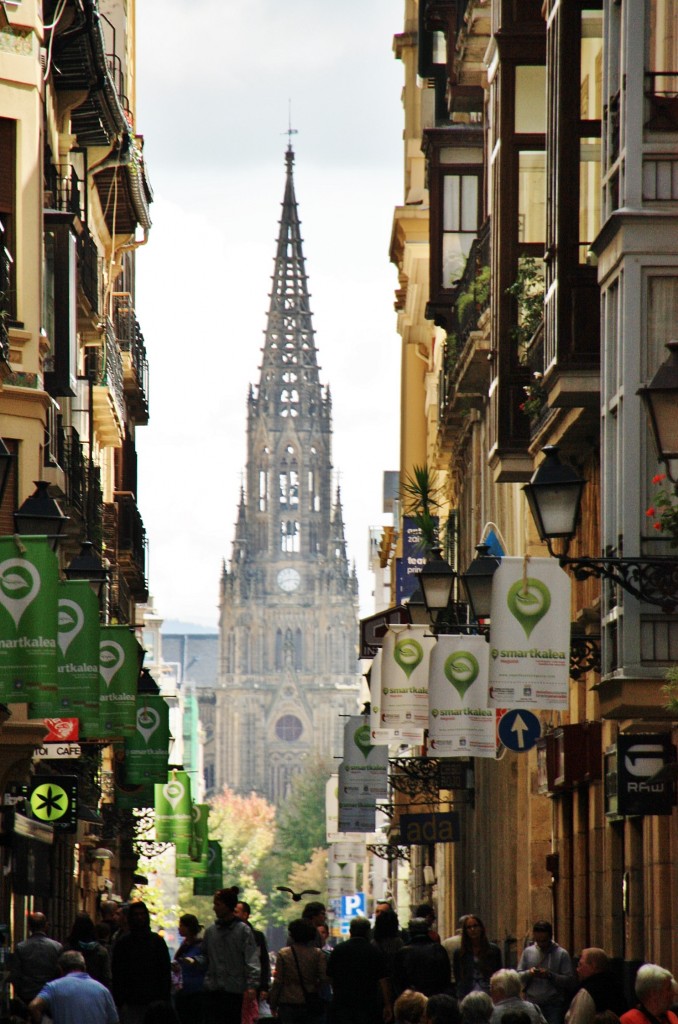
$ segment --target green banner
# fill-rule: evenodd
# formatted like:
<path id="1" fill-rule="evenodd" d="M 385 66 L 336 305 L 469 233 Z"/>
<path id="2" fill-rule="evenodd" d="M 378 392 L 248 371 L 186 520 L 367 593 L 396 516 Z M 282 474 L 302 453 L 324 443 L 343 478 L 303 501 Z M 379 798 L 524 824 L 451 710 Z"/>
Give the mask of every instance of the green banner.
<path id="1" fill-rule="evenodd" d="M 208 874 L 203 877 L 195 878 L 193 891 L 195 896 L 207 896 L 212 897 L 216 891 L 222 888 L 224 884 L 223 877 L 222 849 L 220 843 L 215 840 L 209 840 L 207 860 L 208 862 Z"/>
<path id="2" fill-rule="evenodd" d="M 168 755 L 170 730 L 169 725 L 169 708 L 166 700 L 160 695 L 144 695 L 137 696 L 136 729 L 134 735 L 125 738 L 125 779 L 127 783 L 145 784 L 158 782 L 167 778 Z"/>
<path id="3" fill-rule="evenodd" d="M 176 855 L 176 877 L 205 877 L 208 873 L 208 830 L 209 804 L 194 804 L 192 808 L 192 836 L 188 848 L 177 846 Z"/>
<path id="4" fill-rule="evenodd" d="M 101 626 L 100 633 L 99 678 L 100 726 L 101 735 L 105 737 L 120 736 L 127 737 L 133 735 L 136 729 L 137 685 L 140 672 L 139 646 L 133 633 L 127 625 Z"/>
<path id="5" fill-rule="evenodd" d="M 0 537 L 0 702 L 28 701 L 35 695 L 39 686 L 54 686 L 56 678 L 57 640 L 57 603 L 58 563 L 46 537 Z"/>
<path id="6" fill-rule="evenodd" d="M 31 712 L 34 717 L 77 717 L 80 722 L 80 738 L 98 736 L 99 718 L 98 692 L 100 623 L 98 601 L 87 580 L 58 582 L 57 674 L 52 685 L 40 684 L 31 701 Z M 95 714 L 87 711 L 88 705 Z"/>
<path id="7" fill-rule="evenodd" d="M 166 841 L 175 843 L 182 849 L 188 849 L 192 834 L 192 804 L 190 778 L 186 771 L 172 770 L 165 784 L 155 784 L 155 832 L 157 841 Z"/>

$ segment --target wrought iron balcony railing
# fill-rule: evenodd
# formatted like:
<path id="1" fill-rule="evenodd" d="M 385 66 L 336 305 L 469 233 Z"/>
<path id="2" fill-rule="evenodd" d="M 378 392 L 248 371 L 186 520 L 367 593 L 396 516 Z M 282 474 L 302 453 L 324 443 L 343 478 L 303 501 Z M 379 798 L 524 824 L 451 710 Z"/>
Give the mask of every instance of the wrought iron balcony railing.
<path id="1" fill-rule="evenodd" d="M 148 422 L 149 374 L 148 362 L 143 335 L 136 317 L 131 295 L 125 291 L 113 295 L 113 320 L 120 351 L 129 355 L 129 369 L 132 375 L 126 374 L 125 379 L 126 389 L 138 422 Z"/>

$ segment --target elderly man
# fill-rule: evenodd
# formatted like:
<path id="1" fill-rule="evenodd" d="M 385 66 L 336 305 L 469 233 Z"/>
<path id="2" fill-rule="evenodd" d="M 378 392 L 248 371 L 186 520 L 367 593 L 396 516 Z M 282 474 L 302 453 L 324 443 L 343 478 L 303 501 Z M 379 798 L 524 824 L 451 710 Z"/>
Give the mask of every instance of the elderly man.
<path id="1" fill-rule="evenodd" d="M 77 951 L 68 951 L 60 955 L 58 963 L 63 976 L 44 985 L 38 994 L 30 1003 L 28 1008 L 31 1020 L 38 1024 L 46 1014 L 56 1024 L 118 1024 L 118 1013 L 110 992 L 105 986 L 91 978 L 87 973 L 83 954 Z"/>
<path id="2" fill-rule="evenodd" d="M 547 921 L 537 921 L 533 926 L 533 943 L 524 949 L 517 969 L 525 992 L 526 999 L 539 1007 L 548 1024 L 562 1024 L 569 997 L 574 986 L 574 974 L 571 960 L 567 951 L 553 940 L 551 923 Z"/>
<path id="3" fill-rule="evenodd" d="M 678 1024 L 678 1018 L 670 1009 L 674 1002 L 674 980 L 671 972 L 655 964 L 644 964 L 637 972 L 635 982 L 635 992 L 638 999 L 638 1007 L 631 1009 L 621 1017 L 622 1024 L 646 1024 L 650 1021 L 658 1021 L 662 1024 Z"/>
<path id="4" fill-rule="evenodd" d="M 527 1014 L 532 1024 L 545 1024 L 545 1020 L 539 1008 L 534 1004 L 521 999 L 521 981 L 517 971 L 509 969 L 500 969 L 490 977 L 490 995 L 494 1004 L 494 1008 L 490 1020 L 490 1024 L 500 1024 L 506 1014 L 522 1011 Z"/>
<path id="5" fill-rule="evenodd" d="M 582 950 L 576 970 L 581 986 L 574 997 L 565 1018 L 566 1024 L 593 1024 L 595 1014 L 610 1010 L 620 1017 L 628 1008 L 621 987 L 610 970 L 608 956 L 602 948 L 592 947 Z"/>

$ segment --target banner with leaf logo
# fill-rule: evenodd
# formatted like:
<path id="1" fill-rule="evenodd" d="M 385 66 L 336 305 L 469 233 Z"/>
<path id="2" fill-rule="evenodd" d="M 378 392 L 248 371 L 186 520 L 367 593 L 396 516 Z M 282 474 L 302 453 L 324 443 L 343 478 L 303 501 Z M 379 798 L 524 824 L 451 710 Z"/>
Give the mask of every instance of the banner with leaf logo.
<path id="1" fill-rule="evenodd" d="M 128 626 L 114 625 L 100 627 L 99 683 L 100 715 L 101 735 L 105 737 L 115 736 L 132 737 L 136 730 L 137 688 L 140 671 L 139 645 L 133 632 Z"/>
<path id="2" fill-rule="evenodd" d="M 414 743 L 418 744 L 423 742 L 423 729 L 407 725 L 394 728 L 385 728 L 382 723 L 382 675 L 381 671 L 383 652 L 380 647 L 372 661 L 369 680 L 370 696 L 370 713 L 369 720 L 371 741 L 378 744 L 387 743 Z"/>
<path id="3" fill-rule="evenodd" d="M 193 826 L 191 789 L 190 778 L 187 772 L 182 770 L 173 770 L 169 775 L 166 783 L 155 784 L 155 831 L 157 840 L 171 842 L 182 848 L 188 848 L 191 839 Z"/>
<path id="4" fill-rule="evenodd" d="M 37 695 L 39 686 L 52 687 L 56 686 L 58 561 L 45 536 L 0 537 L 0 702 L 27 701 Z"/>
<path id="5" fill-rule="evenodd" d="M 136 729 L 132 737 L 126 737 L 124 742 L 125 758 L 125 779 L 128 783 L 141 784 L 160 781 L 166 779 L 167 773 L 170 729 L 169 724 L 169 708 L 166 700 L 160 695 L 141 694 L 137 696 L 136 721 Z"/>
<path id="6" fill-rule="evenodd" d="M 381 680 L 381 724 L 384 729 L 395 729 L 406 727 L 425 729 L 428 724 L 428 688 L 429 658 L 436 641 L 425 625 L 413 625 L 407 626 L 389 625 L 382 647 Z"/>
<path id="7" fill-rule="evenodd" d="M 439 756 L 463 756 L 496 757 L 496 710 L 488 707 L 489 649 L 484 637 L 473 635 L 441 635 L 430 657 L 429 684 L 429 737 L 431 752 Z"/>
<path id="8" fill-rule="evenodd" d="M 100 625 L 98 600 L 87 581 L 75 580 L 58 582 L 58 619 L 56 664 L 57 672 L 52 685 L 40 685 L 31 702 L 31 714 L 35 717 L 77 717 L 80 724 L 80 737 L 85 738 L 99 737 L 99 655 Z"/>
<path id="9" fill-rule="evenodd" d="M 388 795 L 388 745 L 371 743 L 369 720 L 367 716 L 351 716 L 347 721 L 344 728 L 344 748 L 343 763 L 346 774 L 361 790 L 364 794 L 377 799 L 386 799 Z"/>
<path id="10" fill-rule="evenodd" d="M 208 831 L 209 805 L 193 803 L 192 808 L 192 832 L 190 841 L 187 846 L 179 844 L 176 849 L 176 868 L 175 873 L 177 877 L 205 877 L 208 873 Z"/>
<path id="11" fill-rule="evenodd" d="M 195 896 L 212 896 L 219 889 L 223 888 L 224 881 L 223 876 L 222 847 L 218 840 L 209 840 L 207 856 L 207 874 L 202 877 L 195 878 L 193 891 Z"/>
<path id="12" fill-rule="evenodd" d="M 570 649 L 571 579 L 552 558 L 536 558 L 504 557 L 494 575 L 492 584 L 489 706 L 511 710 L 515 708 L 557 710 L 568 710 Z"/>

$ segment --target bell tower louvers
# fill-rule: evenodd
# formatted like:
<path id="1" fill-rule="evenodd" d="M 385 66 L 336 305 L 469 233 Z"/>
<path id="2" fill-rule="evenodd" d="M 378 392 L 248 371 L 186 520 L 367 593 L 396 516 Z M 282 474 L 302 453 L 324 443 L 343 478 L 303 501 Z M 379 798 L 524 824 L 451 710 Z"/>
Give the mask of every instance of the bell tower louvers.
<path id="1" fill-rule="evenodd" d="M 290 145 L 285 155 L 286 179 L 258 388 L 250 388 L 247 406 L 247 456 L 246 487 L 241 491 L 231 562 L 222 572 L 220 591 L 220 677 L 216 696 L 214 750 L 215 789 L 228 785 L 242 792 L 255 791 L 278 803 L 286 797 L 293 775 L 302 769 L 305 759 L 332 758 L 341 752 L 342 714 L 355 713 L 359 681 L 357 670 L 357 580 L 348 563 L 340 493 L 332 494 L 331 393 L 320 381 L 293 174 L 294 154 Z"/>

